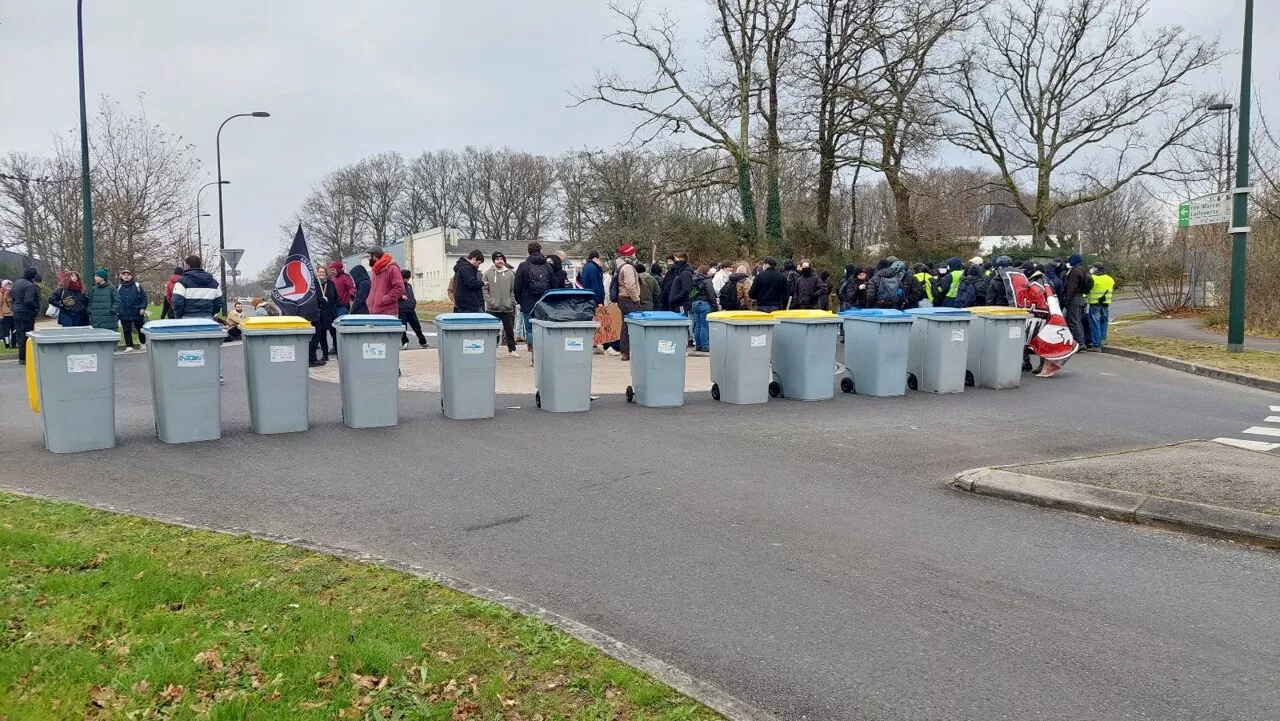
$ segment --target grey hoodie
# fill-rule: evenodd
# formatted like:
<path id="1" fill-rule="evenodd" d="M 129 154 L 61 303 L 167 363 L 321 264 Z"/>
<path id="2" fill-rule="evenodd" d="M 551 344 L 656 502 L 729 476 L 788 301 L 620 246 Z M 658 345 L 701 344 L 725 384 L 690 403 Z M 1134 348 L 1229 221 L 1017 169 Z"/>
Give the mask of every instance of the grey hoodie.
<path id="1" fill-rule="evenodd" d="M 515 271 L 509 266 L 499 269 L 495 265 L 483 273 L 484 287 L 483 291 L 486 311 L 493 312 L 514 312 L 516 308 L 515 289 Z"/>

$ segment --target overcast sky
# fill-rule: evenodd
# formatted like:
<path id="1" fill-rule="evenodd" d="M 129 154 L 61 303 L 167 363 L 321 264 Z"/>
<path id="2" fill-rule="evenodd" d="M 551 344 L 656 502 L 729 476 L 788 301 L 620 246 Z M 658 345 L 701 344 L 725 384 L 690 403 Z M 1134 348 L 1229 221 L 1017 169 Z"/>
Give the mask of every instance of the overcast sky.
<path id="1" fill-rule="evenodd" d="M 591 81 L 594 66 L 638 70 L 638 58 L 604 38 L 616 25 L 603 0 L 220 0 L 214 3 L 167 0 L 86 0 L 86 81 L 91 97 L 105 94 L 130 105 L 143 92 L 148 118 L 196 144 L 207 182 L 214 177 L 214 134 L 222 119 L 238 111 L 269 110 L 271 119 L 236 119 L 222 132 L 227 246 L 247 249 L 241 267 L 253 275 L 278 249 L 280 224 L 292 215 L 313 182 L 328 171 L 378 151 L 397 150 L 409 157 L 427 149 L 493 144 L 549 154 L 584 146 L 612 146 L 625 139 L 631 120 L 625 113 L 600 107 L 570 109 L 570 89 Z M 0 151 L 48 152 L 52 135 L 78 123 L 74 0 L 0 0 Z M 1244 0 L 1151 0 L 1155 15 L 1221 41 L 1232 52 L 1239 48 Z M 1257 11 L 1255 81 L 1266 101 L 1280 96 L 1280 11 L 1275 0 L 1260 0 Z M 1220 77 L 1205 78 L 1206 89 L 1235 93 L 1240 56 L 1226 60 Z M 686 35 L 697 40 L 703 0 L 668 1 L 689 24 Z M 206 240 L 216 237 L 216 216 L 205 224 Z"/>

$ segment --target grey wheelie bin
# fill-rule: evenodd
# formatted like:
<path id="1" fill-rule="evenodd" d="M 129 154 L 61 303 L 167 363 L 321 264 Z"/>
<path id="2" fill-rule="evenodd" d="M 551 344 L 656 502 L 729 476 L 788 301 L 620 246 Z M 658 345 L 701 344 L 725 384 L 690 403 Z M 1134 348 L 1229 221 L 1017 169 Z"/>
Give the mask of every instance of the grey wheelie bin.
<path id="1" fill-rule="evenodd" d="M 309 428 L 308 365 L 309 342 L 315 329 L 307 319 L 295 316 L 248 317 L 242 324 L 251 427 L 258 434 L 270 434 L 305 431 Z"/>
<path id="2" fill-rule="evenodd" d="M 626 390 L 627 401 L 648 407 L 679 407 L 683 405 L 686 367 L 686 348 L 691 325 L 690 319 L 683 314 L 667 311 L 639 311 L 628 314 L 623 320 L 627 324 L 630 342 L 630 367 L 632 383 Z"/>
<path id="3" fill-rule="evenodd" d="M 769 387 L 771 395 L 805 401 L 830 400 L 834 394 L 835 359 L 838 331 L 842 321 L 834 314 L 824 310 L 799 309 L 777 311 L 771 314 L 780 323 L 774 330 L 771 358 L 773 383 Z"/>
<path id="4" fill-rule="evenodd" d="M 221 438 L 221 375 L 220 352 L 226 333 L 222 326 L 211 319 L 190 318 L 157 320 L 146 323 L 144 327 L 148 342 L 148 356 L 157 436 L 164 443 L 182 443 L 215 440 Z"/>
<path id="5" fill-rule="evenodd" d="M 771 351 L 773 333 L 778 321 L 769 314 L 755 311 L 720 311 L 708 315 L 710 338 L 710 371 L 713 398 L 732 404 L 754 404 L 767 402 L 772 384 L 771 375 Z"/>
<path id="6" fill-rule="evenodd" d="M 335 325 L 340 349 L 338 360 L 343 424 L 353 428 L 369 428 L 394 426 L 398 424 L 399 376 L 399 354 L 404 326 L 395 315 L 350 314 L 336 318 Z"/>
<path id="7" fill-rule="evenodd" d="M 908 355 L 907 382 L 910 389 L 936 393 L 961 393 L 965 386 L 965 368 L 967 361 L 969 325 L 973 315 L 966 309 L 935 307 L 912 309 L 904 311 L 913 318 Z"/>
<path id="8" fill-rule="evenodd" d="M 576 412 L 589 410 L 591 399 L 591 381 L 593 358 L 593 340 L 599 324 L 593 320 L 595 311 L 594 295 L 590 290 L 549 290 L 535 306 L 531 318 L 534 335 L 534 362 L 535 402 L 538 407 L 551 412 Z"/>
<path id="9" fill-rule="evenodd" d="M 45 446 L 50 452 L 63 453 L 105 449 L 115 447 L 114 352 L 120 339 L 119 332 L 86 327 L 61 327 L 35 330 L 27 334 L 30 343 L 28 384 L 29 392 L 34 391 L 43 423 Z M 32 389 L 32 373 L 35 381 Z"/>
<path id="10" fill-rule="evenodd" d="M 1025 342 L 1025 328 L 1029 313 L 1024 309 L 1000 306 L 980 306 L 967 309 L 975 316 L 970 325 L 970 335 L 968 343 L 966 383 L 978 387 L 996 389 L 1014 389 L 1020 387 L 1021 375 L 1022 352 Z"/>
<path id="11" fill-rule="evenodd" d="M 435 323 L 439 333 L 439 366 L 442 413 L 448 418 L 458 420 L 492 418 L 495 414 L 496 362 L 502 322 L 496 317 L 486 313 L 447 313 L 437 316 Z"/>
<path id="12" fill-rule="evenodd" d="M 876 396 L 901 396 L 906 391 L 908 353 L 913 317 L 899 310 L 887 309 L 848 309 L 838 314 L 843 321 L 845 334 L 844 357 L 845 371 L 840 383 L 842 392 Z"/>

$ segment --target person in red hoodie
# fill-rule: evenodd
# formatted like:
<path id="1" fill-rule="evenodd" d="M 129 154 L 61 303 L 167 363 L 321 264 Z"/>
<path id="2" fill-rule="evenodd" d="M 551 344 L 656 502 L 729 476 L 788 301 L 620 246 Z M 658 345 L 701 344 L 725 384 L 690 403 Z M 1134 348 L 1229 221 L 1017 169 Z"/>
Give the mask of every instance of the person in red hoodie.
<path id="1" fill-rule="evenodd" d="M 337 316 L 347 315 L 356 291 L 353 279 L 345 271 L 343 263 L 339 260 L 329 262 L 329 267 L 332 272 L 331 277 L 337 293 L 338 299 Z"/>
<path id="2" fill-rule="evenodd" d="M 172 300 L 175 284 L 181 280 L 184 269 L 179 266 L 175 266 L 174 271 L 167 283 L 165 287 L 165 291 L 164 300 L 161 313 L 161 319 L 173 318 Z"/>
<path id="3" fill-rule="evenodd" d="M 399 302 L 404 295 L 404 284 L 400 267 L 395 263 L 393 258 L 379 246 L 373 246 L 369 251 L 369 260 L 373 276 L 367 303 L 370 314 L 384 314 L 398 317 Z"/>

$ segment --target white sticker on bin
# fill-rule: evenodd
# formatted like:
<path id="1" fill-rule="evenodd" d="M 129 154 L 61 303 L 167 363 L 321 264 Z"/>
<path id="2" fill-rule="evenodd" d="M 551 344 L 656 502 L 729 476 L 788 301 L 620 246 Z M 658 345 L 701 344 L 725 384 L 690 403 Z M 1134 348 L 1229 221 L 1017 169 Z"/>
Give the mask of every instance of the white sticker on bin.
<path id="1" fill-rule="evenodd" d="M 188 368 L 193 367 L 205 367 L 205 357 L 203 349 L 184 349 L 178 351 L 177 358 L 177 363 L 178 367 Z"/>
<path id="2" fill-rule="evenodd" d="M 73 373 L 97 372 L 97 354 L 73 354 L 67 356 L 67 373 Z"/>
<path id="3" fill-rule="evenodd" d="M 584 351 L 585 346 L 583 337 L 566 337 L 564 341 L 564 351 Z"/>
<path id="4" fill-rule="evenodd" d="M 481 338 L 467 338 L 463 340 L 463 354 L 483 354 L 485 349 L 485 341 Z"/>
<path id="5" fill-rule="evenodd" d="M 381 360 L 387 357 L 386 342 L 366 342 L 362 344 L 362 358 L 366 360 Z"/>
<path id="6" fill-rule="evenodd" d="M 295 347 L 292 345 L 282 345 L 278 346 L 274 345 L 269 347 L 269 359 L 271 363 L 293 362 L 296 360 Z"/>
<path id="7" fill-rule="evenodd" d="M 750 347 L 765 347 L 767 344 L 767 334 L 760 335 L 755 335 L 751 336 L 750 343 Z"/>
<path id="8" fill-rule="evenodd" d="M 957 328 L 951 330 L 951 340 L 954 342 L 963 342 L 965 339 L 965 330 L 962 328 Z"/>
<path id="9" fill-rule="evenodd" d="M 1011 340 L 1012 339 L 1022 338 L 1022 327 L 1014 325 L 1016 326 L 1010 326 L 1008 336 Z"/>
<path id="10" fill-rule="evenodd" d="M 668 340 L 658 340 L 657 351 L 660 354 L 675 354 L 676 350 L 676 345 L 674 341 Z"/>

